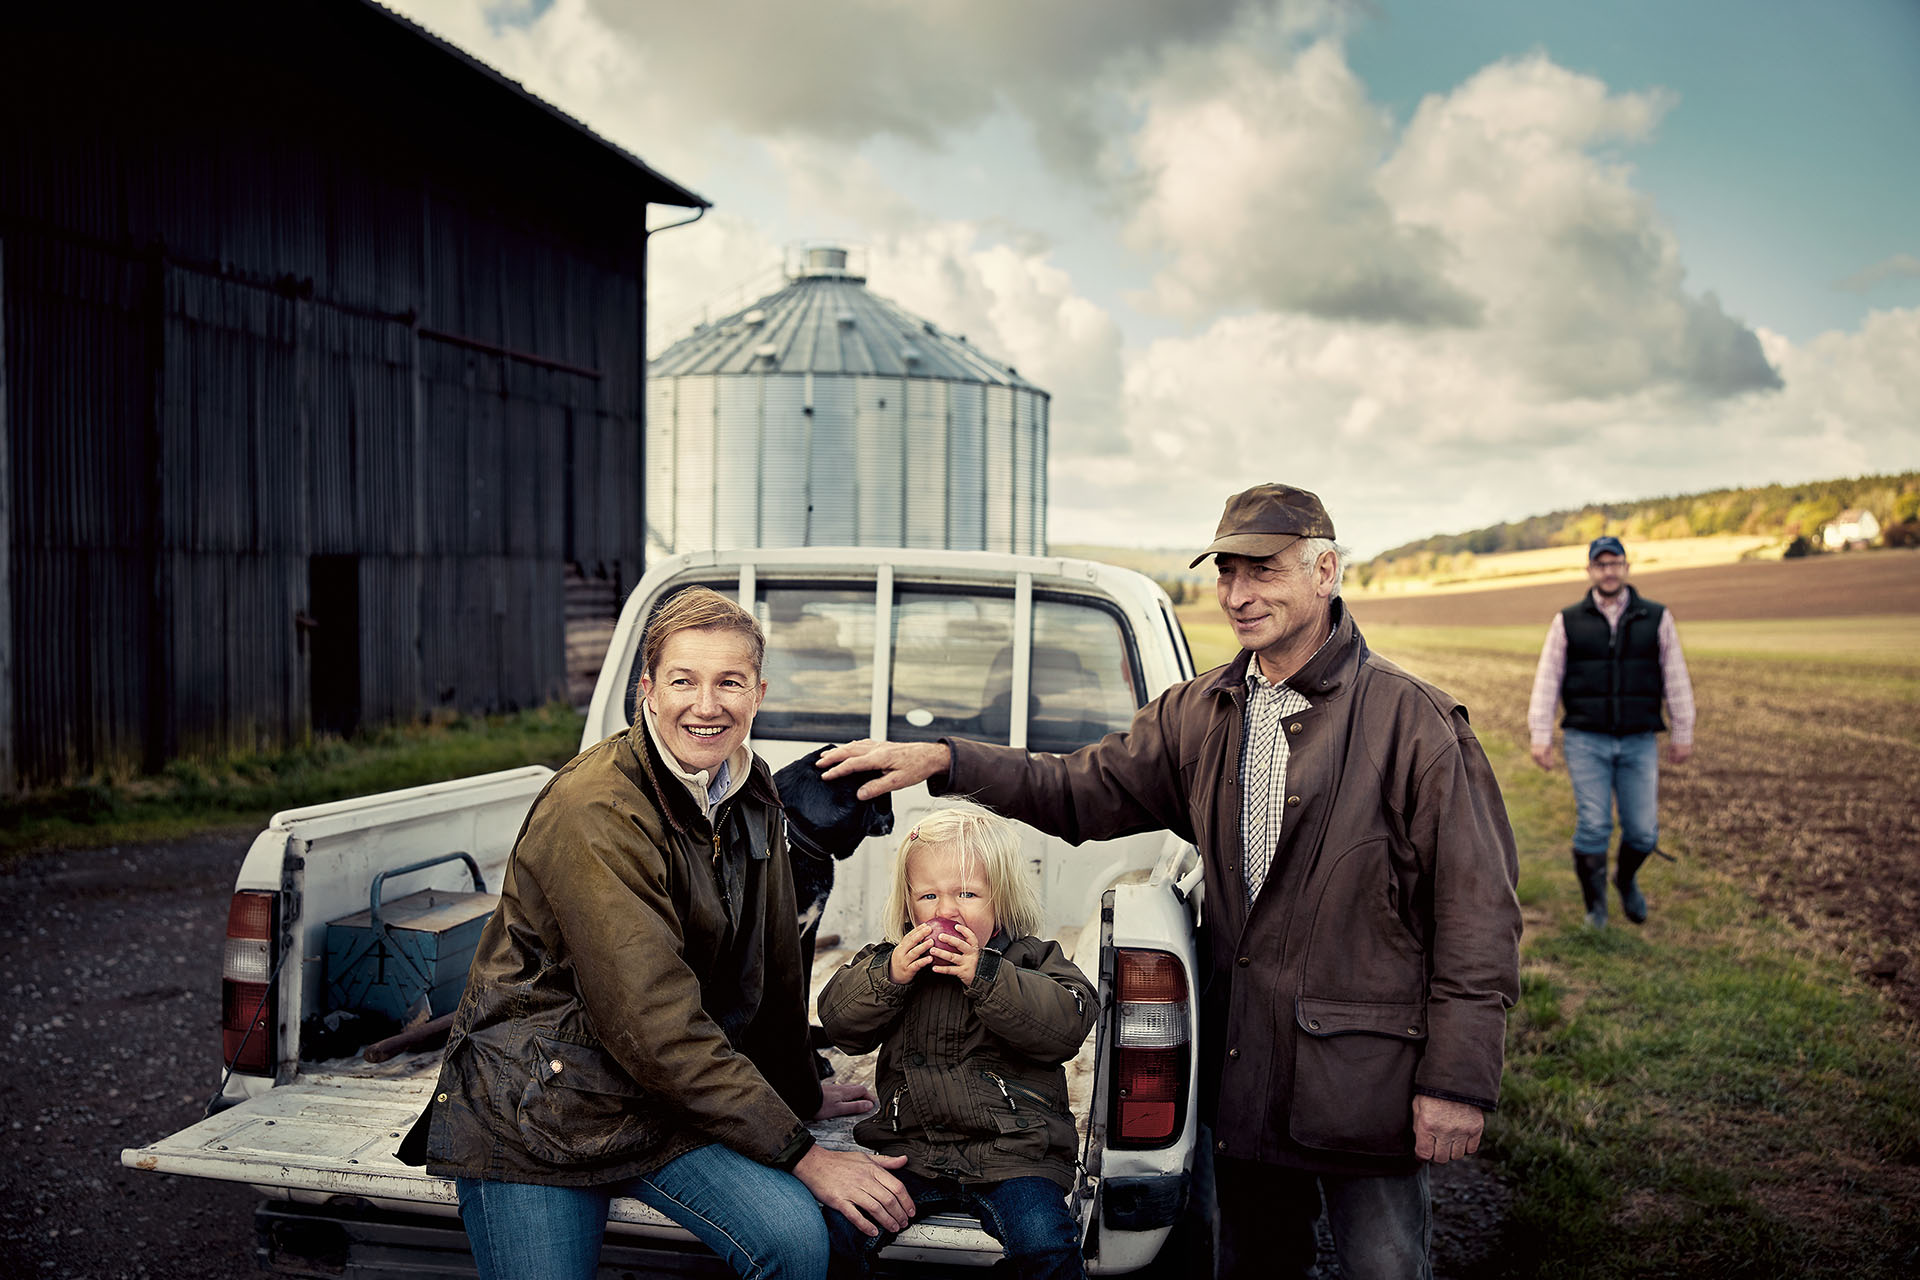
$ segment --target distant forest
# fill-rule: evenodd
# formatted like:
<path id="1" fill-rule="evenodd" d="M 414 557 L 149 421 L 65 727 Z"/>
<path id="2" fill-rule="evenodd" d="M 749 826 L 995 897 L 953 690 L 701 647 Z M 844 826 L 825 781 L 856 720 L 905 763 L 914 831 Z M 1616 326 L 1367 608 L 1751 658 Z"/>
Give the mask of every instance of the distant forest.
<path id="1" fill-rule="evenodd" d="M 1583 506 L 1456 534 L 1436 535 L 1382 552 L 1361 568 L 1361 579 L 1431 572 L 1445 558 L 1467 554 L 1480 556 L 1583 543 L 1608 532 L 1633 542 L 1716 535 L 1754 535 L 1816 542 L 1820 529 L 1846 509 L 1870 510 L 1884 529 L 1920 520 L 1920 471 L 1783 485 L 1717 490 L 1703 493 Z"/>

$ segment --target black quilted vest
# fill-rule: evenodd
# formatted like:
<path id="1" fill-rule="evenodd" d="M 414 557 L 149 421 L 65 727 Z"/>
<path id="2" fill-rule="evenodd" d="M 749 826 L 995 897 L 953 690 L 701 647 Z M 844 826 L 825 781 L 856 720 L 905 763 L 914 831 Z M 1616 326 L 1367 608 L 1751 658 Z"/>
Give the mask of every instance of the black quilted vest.
<path id="1" fill-rule="evenodd" d="M 1662 714 L 1663 682 L 1657 637 L 1665 606 L 1642 597 L 1628 585 L 1628 605 L 1615 631 L 1588 594 L 1561 612 L 1568 643 L 1566 668 L 1561 691 L 1565 710 L 1562 727 L 1618 736 L 1665 730 Z"/>

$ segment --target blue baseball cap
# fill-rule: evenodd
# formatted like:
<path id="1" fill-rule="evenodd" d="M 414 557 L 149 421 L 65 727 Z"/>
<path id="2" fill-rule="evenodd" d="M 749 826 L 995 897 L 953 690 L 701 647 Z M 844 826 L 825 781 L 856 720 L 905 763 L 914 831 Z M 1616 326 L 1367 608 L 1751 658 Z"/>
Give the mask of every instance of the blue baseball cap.
<path id="1" fill-rule="evenodd" d="M 1588 554 L 1590 562 L 1603 554 L 1612 553 L 1625 558 L 1626 554 L 1624 546 L 1619 538 L 1611 535 L 1604 535 L 1593 540 L 1589 545 Z"/>

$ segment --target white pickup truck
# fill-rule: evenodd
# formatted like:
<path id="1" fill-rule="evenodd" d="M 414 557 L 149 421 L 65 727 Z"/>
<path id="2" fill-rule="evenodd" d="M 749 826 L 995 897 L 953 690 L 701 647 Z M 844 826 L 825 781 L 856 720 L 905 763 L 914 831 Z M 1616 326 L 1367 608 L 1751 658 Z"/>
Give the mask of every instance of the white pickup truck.
<path id="1" fill-rule="evenodd" d="M 439 1063 L 437 1047 L 370 1063 L 364 1050 L 319 1061 L 301 1036 L 340 998 L 328 972 L 328 924 L 417 892 L 496 887 L 521 821 L 552 770 L 536 766 L 280 813 L 254 841 L 237 877 L 225 950 L 223 1076 L 208 1117 L 182 1131 L 121 1155 L 134 1168 L 253 1184 L 266 1198 L 255 1216 L 260 1265 L 285 1275 L 473 1275 L 450 1183 L 395 1160 L 394 1147 L 422 1108 Z M 754 724 L 753 745 L 776 769 L 824 744 L 866 736 L 928 741 L 949 734 L 1065 753 L 1126 726 L 1135 708 L 1194 671 L 1183 633 L 1163 592 L 1143 575 L 1094 562 L 967 552 L 814 548 L 684 554 L 651 570 L 626 603 L 587 714 L 583 747 L 631 725 L 644 622 L 662 595 L 696 582 L 737 597 L 766 628 L 768 697 Z M 1185 1273 L 1186 1247 L 1167 1247 L 1186 1195 L 1195 1142 L 1197 852 L 1163 833 L 1074 847 L 1026 828 L 1026 850 L 1052 932 L 1101 988 L 1101 1019 L 1068 1076 L 1083 1137 L 1080 1177 L 1074 1192 L 1090 1274 Z M 821 923 L 813 990 L 862 943 L 880 936 L 893 839 L 873 838 L 841 865 Z M 601 1274 L 717 1273 L 720 1264 L 682 1230 L 636 1200 L 614 1201 Z M 918 1273 L 992 1265 L 999 1247 L 970 1217 L 940 1215 L 915 1224 L 881 1256 L 882 1266 Z M 932 805 L 924 785 L 894 795 L 897 832 Z M 836 1079 L 871 1081 L 872 1061 L 833 1053 Z M 850 1121 L 815 1126 L 821 1141 L 850 1147 Z"/>

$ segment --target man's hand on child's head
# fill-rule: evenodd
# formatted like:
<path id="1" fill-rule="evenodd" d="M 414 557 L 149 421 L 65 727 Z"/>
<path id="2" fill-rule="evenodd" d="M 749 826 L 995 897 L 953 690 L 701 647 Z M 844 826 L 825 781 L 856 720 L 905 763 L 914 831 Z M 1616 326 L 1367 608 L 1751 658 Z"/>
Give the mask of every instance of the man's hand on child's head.
<path id="1" fill-rule="evenodd" d="M 906 985 L 936 960 L 931 952 L 936 929 L 931 921 L 910 929 L 892 951 L 889 962 L 889 977 L 897 985 Z"/>
<path id="2" fill-rule="evenodd" d="M 964 985 L 971 985 L 976 975 L 978 958 L 982 944 L 972 929 L 963 923 L 957 923 L 957 932 L 950 932 L 931 948 L 932 968 L 935 973 L 955 977 Z"/>

